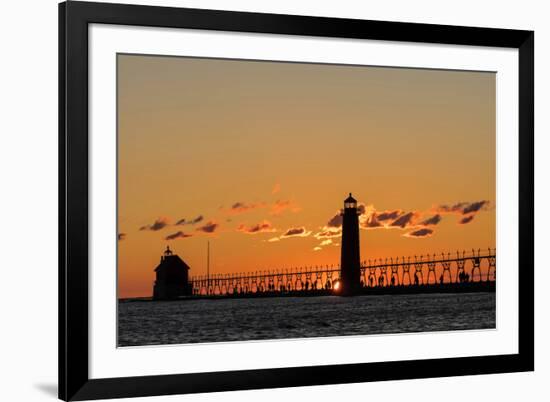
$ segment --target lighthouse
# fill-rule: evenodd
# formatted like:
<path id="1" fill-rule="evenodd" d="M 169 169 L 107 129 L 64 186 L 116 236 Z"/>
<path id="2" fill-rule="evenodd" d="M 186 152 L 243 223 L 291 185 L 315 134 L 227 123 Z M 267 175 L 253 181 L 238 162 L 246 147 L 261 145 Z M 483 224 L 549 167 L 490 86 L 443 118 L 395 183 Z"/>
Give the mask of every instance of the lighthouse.
<path id="1" fill-rule="evenodd" d="M 359 231 L 359 223 L 357 207 L 357 202 L 350 193 L 348 198 L 344 199 L 344 208 L 342 214 L 342 231 L 341 254 L 341 295 L 348 296 L 357 294 L 360 289 L 360 254 Z"/>
<path id="2" fill-rule="evenodd" d="M 156 278 L 153 290 L 153 300 L 160 300 L 176 299 L 182 296 L 190 295 L 192 290 L 192 285 L 189 281 L 189 277 L 188 272 L 190 268 L 178 255 L 174 255 L 168 246 L 161 257 L 160 264 L 155 268 Z"/>

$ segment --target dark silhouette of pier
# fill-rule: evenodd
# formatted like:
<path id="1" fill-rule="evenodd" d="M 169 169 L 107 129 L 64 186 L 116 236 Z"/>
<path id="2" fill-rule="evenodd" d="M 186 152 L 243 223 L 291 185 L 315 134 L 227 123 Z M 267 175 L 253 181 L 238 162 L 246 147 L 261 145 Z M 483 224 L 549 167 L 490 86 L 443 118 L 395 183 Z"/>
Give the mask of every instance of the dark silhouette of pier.
<path id="1" fill-rule="evenodd" d="M 496 280 L 496 249 L 477 250 L 406 257 L 400 257 L 362 261 L 359 270 L 360 286 L 355 290 L 356 295 L 375 294 L 400 294 L 417 293 L 494 291 Z M 245 273 L 207 275 L 191 277 L 192 297 L 254 297 L 277 296 L 315 296 L 340 294 L 342 281 L 340 266 L 326 265 L 267 270 Z"/>

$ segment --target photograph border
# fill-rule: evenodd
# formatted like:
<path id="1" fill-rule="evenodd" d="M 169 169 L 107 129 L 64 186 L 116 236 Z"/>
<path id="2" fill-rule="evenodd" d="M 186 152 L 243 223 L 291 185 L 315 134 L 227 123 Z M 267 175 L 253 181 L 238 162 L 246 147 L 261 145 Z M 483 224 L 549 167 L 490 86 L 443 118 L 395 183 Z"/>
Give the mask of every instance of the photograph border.
<path id="1" fill-rule="evenodd" d="M 66 400 L 83 400 L 314 385 L 527 371 L 534 371 L 534 32 L 517 30 L 362 20 L 193 9 L 70 1 L 59 5 L 59 328 L 59 398 Z M 88 68 L 89 24 L 106 24 L 308 36 L 514 48 L 518 50 L 519 66 L 519 97 L 518 101 L 519 123 L 519 230 L 518 287 L 519 297 L 518 354 L 500 355 L 301 367 L 94 379 L 89 378 L 89 301 L 89 215 Z"/>

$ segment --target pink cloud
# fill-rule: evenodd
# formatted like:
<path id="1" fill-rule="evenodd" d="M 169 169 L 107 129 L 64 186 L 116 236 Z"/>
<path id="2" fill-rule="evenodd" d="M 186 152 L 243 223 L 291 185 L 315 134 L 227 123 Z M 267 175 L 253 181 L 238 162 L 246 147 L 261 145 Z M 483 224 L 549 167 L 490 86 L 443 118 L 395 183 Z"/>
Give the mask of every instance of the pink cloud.
<path id="1" fill-rule="evenodd" d="M 240 202 L 236 202 L 230 207 L 228 212 L 231 214 L 240 214 L 252 210 L 265 207 L 265 203 L 248 203 L 242 202 L 238 201 Z"/>
<path id="2" fill-rule="evenodd" d="M 185 234 L 184 232 L 180 231 L 179 230 L 178 232 L 171 234 L 165 237 L 165 240 L 169 240 L 167 241 L 174 240 L 180 238 L 187 238 L 193 236 L 190 234 Z"/>
<path id="3" fill-rule="evenodd" d="M 342 235 L 342 231 L 341 227 L 337 228 L 329 227 L 326 226 L 322 228 L 320 232 L 315 233 L 314 236 L 317 239 L 323 239 L 339 237 Z"/>
<path id="4" fill-rule="evenodd" d="M 200 231 L 207 233 L 213 233 L 218 229 L 219 225 L 219 224 L 213 221 L 210 221 L 204 225 L 199 227 L 195 230 Z"/>
<path id="5" fill-rule="evenodd" d="M 295 228 L 289 228 L 284 234 L 280 236 L 280 238 L 299 237 L 306 237 L 310 235 L 312 231 L 308 231 L 303 227 L 297 227 Z"/>
<path id="6" fill-rule="evenodd" d="M 272 223 L 266 220 L 265 220 L 261 222 L 250 226 L 246 226 L 245 224 L 240 224 L 237 228 L 238 231 L 248 234 L 254 234 L 270 232 L 274 232 L 277 230 L 273 228 L 273 227 Z"/>
<path id="7" fill-rule="evenodd" d="M 160 230 L 169 225 L 169 222 L 167 218 L 161 217 L 160 217 L 152 224 L 142 226 L 139 230 L 142 231 L 147 230 L 152 231 L 156 231 Z"/>
<path id="8" fill-rule="evenodd" d="M 292 212 L 298 212 L 300 211 L 300 207 L 299 207 L 289 200 L 278 200 L 274 203 L 273 203 L 270 209 L 270 215 L 279 215 L 284 212 L 284 211 L 289 210 Z"/>
<path id="9" fill-rule="evenodd" d="M 404 236 L 414 238 L 430 237 L 434 232 L 432 229 L 427 228 L 423 228 L 405 234 Z"/>
<path id="10" fill-rule="evenodd" d="M 462 224 L 461 225 L 470 223 L 474 218 L 476 216 L 473 214 L 471 215 L 470 215 L 463 217 L 459 220 L 458 224 Z"/>

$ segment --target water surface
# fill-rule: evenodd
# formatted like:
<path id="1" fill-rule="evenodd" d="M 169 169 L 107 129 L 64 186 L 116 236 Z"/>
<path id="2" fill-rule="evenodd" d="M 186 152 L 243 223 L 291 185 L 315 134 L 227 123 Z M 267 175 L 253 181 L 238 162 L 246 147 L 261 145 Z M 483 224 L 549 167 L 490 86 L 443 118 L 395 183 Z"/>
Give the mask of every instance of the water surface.
<path id="1" fill-rule="evenodd" d="M 270 298 L 164 301 L 138 302 L 119 302 L 118 346 L 126 346 L 256 340 L 353 335 L 380 334 L 428 331 L 441 331 L 495 328 L 496 315 L 495 304 L 495 293 L 461 293 L 457 294 L 430 294 L 359 296 L 347 298 L 335 296 L 305 297 L 274 297 Z"/>

